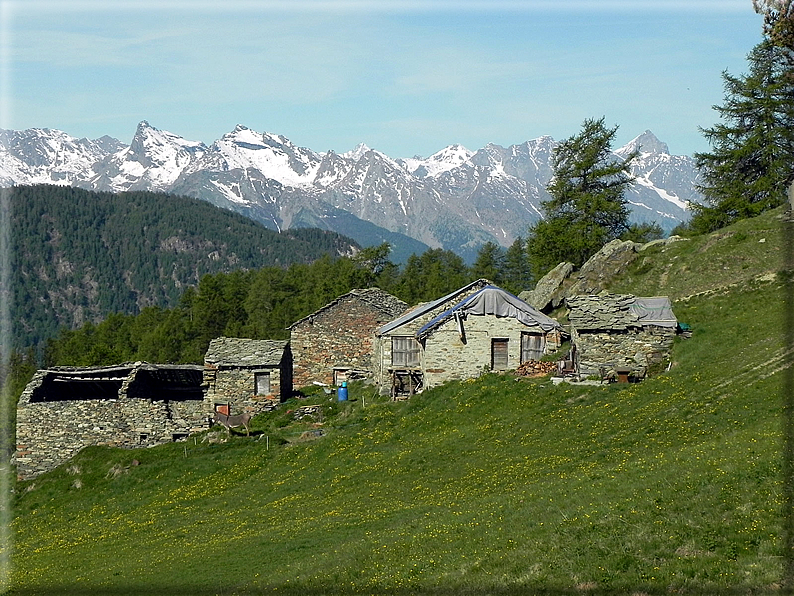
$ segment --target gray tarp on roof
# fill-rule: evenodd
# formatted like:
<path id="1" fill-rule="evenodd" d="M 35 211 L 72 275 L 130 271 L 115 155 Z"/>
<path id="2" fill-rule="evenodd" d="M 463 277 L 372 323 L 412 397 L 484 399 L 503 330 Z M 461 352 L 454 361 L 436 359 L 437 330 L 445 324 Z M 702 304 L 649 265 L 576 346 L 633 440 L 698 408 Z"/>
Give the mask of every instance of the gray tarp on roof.
<path id="1" fill-rule="evenodd" d="M 673 328 L 677 326 L 677 319 L 673 313 L 671 304 L 668 297 L 638 297 L 630 307 L 631 312 L 638 316 L 639 325 L 653 325 L 663 327 L 671 327 Z"/>
<path id="2" fill-rule="evenodd" d="M 396 319 L 386 324 L 376 331 L 376 335 L 380 336 L 418 317 L 423 315 L 460 295 L 465 292 L 479 285 L 484 287 L 490 284 L 489 280 L 479 279 L 436 300 L 419 305 Z"/>
<path id="3" fill-rule="evenodd" d="M 500 317 L 511 317 L 530 327 L 539 327 L 545 332 L 561 328 L 559 323 L 513 295 L 495 286 L 489 285 L 455 305 L 429 322 L 416 333 L 417 338 L 424 336 L 457 314 L 481 316 L 486 315 L 494 315 Z"/>

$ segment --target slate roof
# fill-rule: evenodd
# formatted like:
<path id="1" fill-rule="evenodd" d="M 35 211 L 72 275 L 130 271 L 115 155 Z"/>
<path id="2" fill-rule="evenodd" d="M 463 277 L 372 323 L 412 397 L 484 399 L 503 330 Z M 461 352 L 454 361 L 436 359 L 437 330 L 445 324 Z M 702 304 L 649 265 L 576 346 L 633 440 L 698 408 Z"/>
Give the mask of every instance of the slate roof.
<path id="1" fill-rule="evenodd" d="M 354 297 L 368 304 L 378 311 L 382 313 L 386 319 L 390 319 L 399 315 L 405 311 L 408 305 L 403 301 L 388 293 L 378 288 L 368 288 L 366 289 L 354 289 L 344 294 L 312 313 L 295 322 L 287 328 L 290 330 L 304 321 L 313 319 L 319 314 L 332 308 L 344 299 L 348 297 Z"/>
<path id="2" fill-rule="evenodd" d="M 574 328 L 584 330 L 596 330 L 621 331 L 631 327 L 656 326 L 675 328 L 677 323 L 668 297 L 653 297 L 639 298 L 633 295 L 613 294 L 600 294 L 598 295 L 579 295 L 566 298 L 566 304 L 569 309 L 568 318 Z"/>
<path id="3" fill-rule="evenodd" d="M 220 337 L 212 340 L 204 358 L 205 363 L 220 367 L 227 367 L 231 366 L 240 367 L 277 366 L 281 363 L 285 350 L 289 342 L 284 340 L 256 340 L 252 339 Z"/>

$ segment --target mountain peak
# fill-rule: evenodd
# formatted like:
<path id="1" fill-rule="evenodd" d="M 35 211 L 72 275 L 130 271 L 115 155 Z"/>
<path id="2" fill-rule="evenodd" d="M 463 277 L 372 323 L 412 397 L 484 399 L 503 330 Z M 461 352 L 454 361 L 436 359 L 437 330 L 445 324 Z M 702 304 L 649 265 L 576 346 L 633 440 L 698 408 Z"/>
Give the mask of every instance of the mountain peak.
<path id="1" fill-rule="evenodd" d="M 471 158 L 474 153 L 463 146 L 459 144 L 452 144 L 437 152 L 430 156 L 428 160 L 448 162 L 454 163 L 454 165 L 459 165 Z"/>
<path id="2" fill-rule="evenodd" d="M 352 159 L 356 161 L 369 151 L 372 149 L 362 142 L 357 145 L 354 149 L 345 153 L 341 154 L 342 157 Z"/>
<path id="3" fill-rule="evenodd" d="M 641 153 L 660 153 L 669 154 L 669 149 L 667 144 L 659 140 L 650 130 L 646 130 L 645 132 L 635 138 L 627 144 L 616 151 L 620 155 L 627 154 L 635 150 Z"/>

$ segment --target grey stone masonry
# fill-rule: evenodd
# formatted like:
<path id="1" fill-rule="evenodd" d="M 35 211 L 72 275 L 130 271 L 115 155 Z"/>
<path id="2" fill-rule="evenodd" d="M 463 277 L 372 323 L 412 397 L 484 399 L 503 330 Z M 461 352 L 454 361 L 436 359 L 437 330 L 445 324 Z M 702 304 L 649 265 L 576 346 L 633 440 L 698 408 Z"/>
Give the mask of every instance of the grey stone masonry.
<path id="1" fill-rule="evenodd" d="M 567 298 L 568 316 L 571 326 L 571 339 L 575 350 L 578 373 L 583 376 L 599 375 L 603 372 L 621 368 L 644 372 L 652 365 L 666 358 L 671 348 L 676 332 L 676 324 L 668 299 L 664 297 L 648 298 L 638 298 L 632 295 L 610 294 L 604 292 L 597 295 L 581 295 Z M 647 304 L 650 300 L 665 308 L 649 318 L 638 315 L 637 305 Z"/>
<path id="2" fill-rule="evenodd" d="M 621 331 L 610 331 L 592 332 L 572 330 L 572 341 L 577 350 L 578 373 L 582 376 L 600 375 L 602 370 L 615 370 L 619 368 L 625 368 L 635 371 L 647 371 L 648 367 L 663 360 L 667 357 L 672 346 L 675 335 L 675 329 L 648 326 L 641 328 L 632 328 Z"/>
<path id="3" fill-rule="evenodd" d="M 390 393 L 397 376 L 409 370 L 411 375 L 421 379 L 423 387 L 429 388 L 451 380 L 473 378 L 488 370 L 514 370 L 521 364 L 523 338 L 527 335 L 539 336 L 545 353 L 554 352 L 562 342 L 562 331 L 559 326 L 549 331 L 523 323 L 514 316 L 498 316 L 494 314 L 474 315 L 455 317 L 446 315 L 455 304 L 462 304 L 492 284 L 486 280 L 478 280 L 456 292 L 436 301 L 420 305 L 379 330 L 374 345 L 377 368 L 377 379 L 381 394 Z M 418 363 L 410 367 L 394 365 L 393 345 L 403 345 L 416 337 L 426 326 L 431 331 L 423 332 L 418 343 Z M 496 341 L 504 359 L 498 366 L 492 366 Z M 526 304 L 522 305 L 527 309 L 532 309 Z M 503 292 L 496 287 L 494 291 Z"/>
<path id="4" fill-rule="evenodd" d="M 507 342 L 507 363 L 503 370 L 515 370 L 521 363 L 521 344 L 522 333 L 533 330 L 515 319 L 508 317 L 484 316 L 470 316 L 464 321 L 465 334 L 462 338 L 454 324 L 444 325 L 426 339 L 422 353 L 423 359 L 424 383 L 426 387 L 433 387 L 448 381 L 475 378 L 484 372 L 492 370 L 492 343 L 494 339 Z M 560 344 L 560 333 L 555 331 L 546 336 L 546 351 L 554 351 Z M 533 331 L 540 333 L 540 328 Z"/>
<path id="5" fill-rule="evenodd" d="M 271 402 L 279 403 L 289 398 L 292 392 L 292 358 L 289 342 L 282 340 L 259 340 L 223 337 L 212 340 L 205 357 L 204 384 L 210 411 L 215 409 L 217 403 L 228 407 L 228 414 L 263 411 L 270 408 Z"/>
<path id="6" fill-rule="evenodd" d="M 631 311 L 631 306 L 637 298 L 632 295 L 606 294 L 598 295 L 583 295 L 569 297 L 566 301 L 569 311 L 568 315 L 571 325 L 577 329 L 598 330 L 611 330 L 615 331 L 624 330 L 631 326 L 638 326 L 639 317 Z"/>
<path id="7" fill-rule="evenodd" d="M 38 371 L 24 391 L 17 406 L 16 449 L 13 459 L 19 478 L 32 478 L 67 461 L 83 448 L 92 445 L 103 445 L 129 448 L 148 447 L 184 438 L 208 427 L 207 411 L 200 388 L 201 366 L 170 367 L 137 363 L 118 367 L 92 368 L 62 367 Z"/>

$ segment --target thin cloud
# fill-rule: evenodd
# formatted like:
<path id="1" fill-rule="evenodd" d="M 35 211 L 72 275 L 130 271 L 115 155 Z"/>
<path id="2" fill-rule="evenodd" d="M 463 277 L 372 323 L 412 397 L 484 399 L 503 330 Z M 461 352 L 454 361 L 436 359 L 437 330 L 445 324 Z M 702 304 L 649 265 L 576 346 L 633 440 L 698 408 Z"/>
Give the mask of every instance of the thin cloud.
<path id="1" fill-rule="evenodd" d="M 69 2 L 58 0 L 6 0 L 6 2 L 26 11 L 80 12 L 101 10 L 106 11 L 159 11 L 182 10 L 214 12 L 342 12 L 403 13 L 476 11 L 489 13 L 510 11 L 562 13 L 586 11 L 591 12 L 700 12 L 723 13 L 745 12 L 752 9 L 747 0 L 232 0 L 222 3 L 211 0 L 163 0 L 153 1 L 119 0 L 109 4 L 106 0 L 76 0 Z"/>

